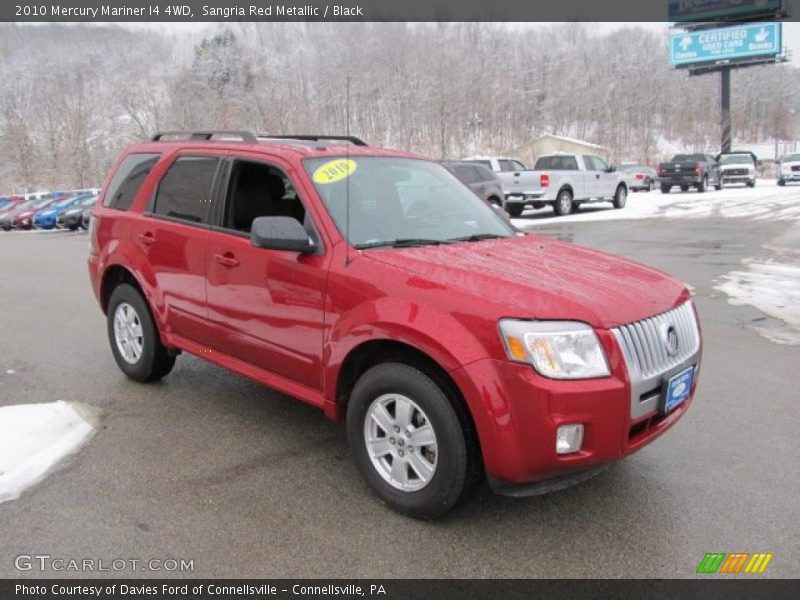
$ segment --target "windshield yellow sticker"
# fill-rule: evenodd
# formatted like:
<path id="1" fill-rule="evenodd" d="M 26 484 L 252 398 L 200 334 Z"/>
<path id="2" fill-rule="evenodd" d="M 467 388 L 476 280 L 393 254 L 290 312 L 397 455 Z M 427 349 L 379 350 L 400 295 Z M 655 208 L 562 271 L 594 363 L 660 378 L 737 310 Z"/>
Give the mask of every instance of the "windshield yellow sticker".
<path id="1" fill-rule="evenodd" d="M 318 167 L 314 172 L 312 178 L 315 183 L 320 184 L 327 184 L 339 182 L 353 174 L 357 168 L 357 164 L 354 160 L 348 159 L 337 159 L 325 163 Z"/>

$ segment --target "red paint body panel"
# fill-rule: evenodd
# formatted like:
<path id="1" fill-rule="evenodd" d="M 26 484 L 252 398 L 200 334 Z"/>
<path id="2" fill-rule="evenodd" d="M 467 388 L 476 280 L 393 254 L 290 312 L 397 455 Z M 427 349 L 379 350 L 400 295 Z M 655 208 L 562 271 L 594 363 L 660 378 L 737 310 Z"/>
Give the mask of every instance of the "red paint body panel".
<path id="1" fill-rule="evenodd" d="M 233 142 L 160 142 L 135 145 L 125 153 L 158 153 L 162 155 L 127 212 L 102 205 L 110 173 L 94 210 L 95 225 L 89 269 L 94 291 L 102 304 L 102 278 L 113 265 L 127 268 L 145 293 L 165 343 L 242 374 L 323 409 L 331 419 L 344 415 L 336 391 L 341 369 L 349 354 L 363 343 L 378 340 L 401 342 L 422 351 L 449 373 L 465 399 L 477 429 L 488 475 L 504 482 L 528 482 L 606 463 L 624 457 L 657 437 L 685 413 L 692 398 L 663 419 L 652 414 L 636 422 L 631 419 L 631 387 L 622 353 L 609 329 L 667 311 L 686 301 L 690 295 L 683 284 L 660 271 L 599 252 L 533 235 L 490 241 L 403 249 L 355 250 L 342 238 L 299 161 L 310 156 L 339 156 L 345 149 Z M 246 237 L 206 227 L 193 226 L 144 214 L 159 180 L 177 154 L 194 152 L 266 161 L 281 167 L 291 178 L 319 232 L 324 252 L 314 256 L 255 248 Z M 501 318 L 584 321 L 596 329 L 612 372 L 608 378 L 578 381 L 557 381 L 540 377 L 532 367 L 507 360 L 497 328 Z M 555 430 L 561 423 L 585 423 L 584 447 L 576 455 L 555 455 Z M 346 148 L 351 156 L 415 156 L 404 153 L 356 146 Z"/>

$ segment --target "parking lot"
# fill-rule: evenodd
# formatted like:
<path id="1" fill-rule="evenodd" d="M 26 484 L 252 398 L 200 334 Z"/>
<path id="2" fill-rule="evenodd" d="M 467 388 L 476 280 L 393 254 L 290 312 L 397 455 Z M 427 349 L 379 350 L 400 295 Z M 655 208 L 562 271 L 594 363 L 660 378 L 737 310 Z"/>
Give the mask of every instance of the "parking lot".
<path id="1" fill-rule="evenodd" d="M 54 576 L 54 572 L 17 571 L 13 559 L 20 554 L 44 554 L 66 558 L 192 559 L 193 571 L 149 574 L 204 577 L 691 577 L 706 552 L 773 552 L 765 577 L 798 577 L 800 560 L 800 528 L 797 523 L 800 402 L 799 277 L 793 281 L 787 273 L 800 273 L 800 187 L 779 188 L 766 180 L 753 189 L 737 188 L 703 194 L 631 194 L 626 209 L 588 208 L 567 218 L 551 218 L 551 210 L 531 211 L 513 222 L 521 228 L 628 257 L 673 273 L 694 287 L 706 345 L 698 394 L 686 417 L 657 442 L 586 483 L 551 495 L 522 499 L 496 497 L 484 486 L 477 498 L 437 523 L 423 523 L 403 517 L 377 504 L 350 460 L 343 425 L 327 421 L 316 410 L 200 360 L 183 354 L 171 376 L 146 386 L 124 379 L 108 350 L 105 321 L 92 294 L 86 271 L 87 235 L 80 232 L 17 232 L 0 235 L 0 406 L 65 400 L 85 406 L 98 431 L 87 445 L 19 499 L 0 504 L 0 577 Z M 125 570 L 114 575 L 149 575 Z"/>

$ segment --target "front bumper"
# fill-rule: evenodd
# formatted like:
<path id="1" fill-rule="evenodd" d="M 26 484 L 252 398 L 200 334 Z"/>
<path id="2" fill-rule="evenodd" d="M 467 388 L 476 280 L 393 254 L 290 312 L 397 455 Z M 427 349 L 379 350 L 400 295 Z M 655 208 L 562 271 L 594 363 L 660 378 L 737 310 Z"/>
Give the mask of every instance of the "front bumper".
<path id="1" fill-rule="evenodd" d="M 795 171 L 787 173 L 781 173 L 778 178 L 785 181 L 800 181 L 800 171 L 794 172 Z"/>
<path id="2" fill-rule="evenodd" d="M 612 331 L 598 329 L 597 333 L 605 350 L 612 372 L 610 377 L 591 380 L 550 380 L 539 375 L 531 366 L 493 359 L 486 359 L 469 364 L 451 373 L 471 409 L 480 441 L 487 475 L 496 492 L 514 495 L 527 495 L 552 491 L 588 478 L 598 469 L 632 454 L 656 439 L 684 415 L 692 403 L 697 381 L 695 372 L 690 395 L 683 403 L 667 414 L 662 414 L 655 396 L 661 392 L 664 379 L 690 365 L 700 366 L 701 348 L 665 370 L 656 386 L 643 392 L 640 384 L 644 381 L 628 368 L 626 356 Z M 557 454 L 555 450 L 556 432 L 559 426 L 574 423 L 584 424 L 584 438 L 580 451 L 572 454 Z"/>

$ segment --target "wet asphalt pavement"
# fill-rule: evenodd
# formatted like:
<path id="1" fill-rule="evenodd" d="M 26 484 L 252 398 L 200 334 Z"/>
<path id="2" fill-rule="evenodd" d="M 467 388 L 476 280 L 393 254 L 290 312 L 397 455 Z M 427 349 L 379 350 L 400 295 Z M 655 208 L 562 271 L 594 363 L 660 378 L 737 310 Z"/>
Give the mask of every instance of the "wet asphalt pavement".
<path id="1" fill-rule="evenodd" d="M 395 514 L 376 502 L 349 459 L 343 425 L 327 421 L 313 408 L 274 393 L 246 379 L 184 354 L 164 382 L 144 386 L 124 379 L 108 348 L 104 319 L 91 292 L 85 265 L 88 241 L 84 234 L 0 234 L 0 405 L 68 400 L 96 408 L 98 433 L 81 451 L 20 498 L 0 505 L 0 577 L 77 576 L 81 574 L 15 570 L 14 558 L 21 553 L 80 559 L 192 559 L 194 569 L 182 575 L 206 577 L 692 577 L 705 552 L 770 552 L 775 555 L 764 577 L 800 576 L 800 440 L 800 347 L 774 344 L 755 332 L 753 326 L 781 326 L 753 308 L 732 306 L 713 286 L 714 279 L 739 267 L 743 258 L 769 256 L 763 245 L 786 234 L 787 223 L 708 218 L 537 224 L 536 231 L 631 258 L 667 270 L 694 286 L 705 338 L 705 351 L 697 398 L 685 418 L 652 445 L 584 484 L 546 496 L 523 499 L 497 498 L 485 486 L 477 498 L 437 523 L 421 523 Z M 165 576 L 173 573 L 126 570 L 117 576 Z"/>

